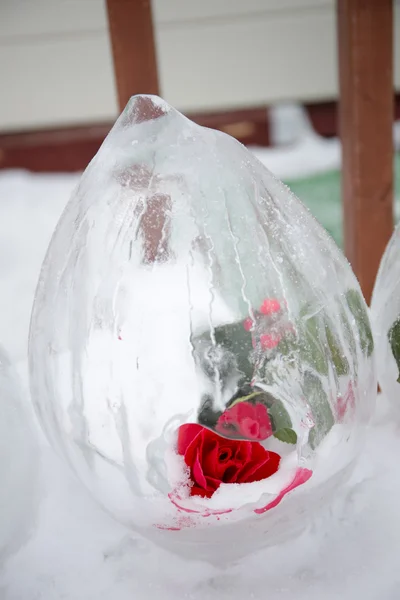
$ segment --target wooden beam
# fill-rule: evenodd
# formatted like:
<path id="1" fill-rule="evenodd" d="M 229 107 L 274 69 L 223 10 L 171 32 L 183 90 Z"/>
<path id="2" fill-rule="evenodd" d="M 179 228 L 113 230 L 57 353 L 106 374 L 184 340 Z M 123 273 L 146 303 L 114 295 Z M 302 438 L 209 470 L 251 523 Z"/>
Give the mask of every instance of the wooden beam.
<path id="1" fill-rule="evenodd" d="M 34 131 L 23 131 L 0 134 L 0 170 L 16 168 L 39 172 L 79 171 L 84 169 L 96 153 L 114 123 L 109 122 L 79 126 L 73 126 Z M 238 110 L 227 110 L 217 113 L 203 113 L 187 114 L 188 118 L 203 126 L 218 129 L 236 137 L 243 144 L 262 146 L 270 145 L 269 121 L 267 109 L 261 107 Z M 332 116 L 329 121 L 334 121 Z"/>
<path id="2" fill-rule="evenodd" d="M 159 94 L 156 53 L 153 26 L 151 4 L 150 0 L 107 0 L 108 18 L 119 107 L 122 112 L 130 97 L 136 94 Z"/>
<path id="3" fill-rule="evenodd" d="M 345 252 L 360 282 L 365 298 L 369 303 L 381 256 L 393 230 L 393 63 L 393 0 L 337 0 L 340 96 L 339 114 L 342 145 L 342 189 L 344 216 Z"/>

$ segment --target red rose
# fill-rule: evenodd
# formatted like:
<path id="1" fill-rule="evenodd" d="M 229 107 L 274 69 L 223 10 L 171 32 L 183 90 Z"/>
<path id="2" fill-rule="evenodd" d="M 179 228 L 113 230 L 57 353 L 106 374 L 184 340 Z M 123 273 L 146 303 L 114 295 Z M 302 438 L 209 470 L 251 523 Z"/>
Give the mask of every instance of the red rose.
<path id="1" fill-rule="evenodd" d="M 216 430 L 223 435 L 230 437 L 236 437 L 241 436 L 247 439 L 254 440 L 265 440 L 273 434 L 271 422 L 265 405 L 260 403 L 253 404 L 248 402 L 239 402 L 231 408 L 227 409 L 217 421 Z"/>
<path id="2" fill-rule="evenodd" d="M 186 464 L 190 470 L 192 485 L 190 494 L 210 498 L 222 483 L 249 483 L 266 479 L 275 473 L 278 469 L 280 461 L 280 456 L 263 448 L 258 442 L 241 441 L 222 438 L 213 432 L 197 424 L 186 424 L 179 427 L 177 450 L 179 454 L 183 456 Z"/>

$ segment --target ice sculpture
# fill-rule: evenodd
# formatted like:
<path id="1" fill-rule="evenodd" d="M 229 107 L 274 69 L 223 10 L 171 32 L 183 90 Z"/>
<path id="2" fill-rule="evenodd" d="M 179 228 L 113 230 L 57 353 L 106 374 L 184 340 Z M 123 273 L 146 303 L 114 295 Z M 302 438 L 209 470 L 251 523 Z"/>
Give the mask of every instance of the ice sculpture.
<path id="1" fill-rule="evenodd" d="M 196 125 L 155 96 L 133 97 L 83 176 L 56 229 L 43 266 L 33 310 L 30 338 L 31 385 L 37 411 L 47 434 L 97 500 L 122 523 L 174 551 L 211 560 L 229 560 L 267 544 L 274 544 L 302 528 L 319 503 L 345 478 L 359 450 L 375 398 L 373 344 L 365 304 L 352 271 L 337 247 L 295 196 L 240 144 L 229 136 Z"/>
<path id="2" fill-rule="evenodd" d="M 376 346 L 378 380 L 382 391 L 391 402 L 395 403 L 400 407 L 398 400 L 400 389 L 400 226 L 398 225 L 395 230 L 382 258 L 374 288 L 371 304 L 371 318 Z"/>
<path id="3" fill-rule="evenodd" d="M 38 495 L 38 448 L 36 442 L 35 433 L 26 407 L 23 402 L 21 390 L 17 376 L 11 367 L 4 352 L 0 347 L 0 477 L 1 481 L 0 490 L 0 566 L 6 557 L 15 551 L 26 540 L 34 521 Z"/>

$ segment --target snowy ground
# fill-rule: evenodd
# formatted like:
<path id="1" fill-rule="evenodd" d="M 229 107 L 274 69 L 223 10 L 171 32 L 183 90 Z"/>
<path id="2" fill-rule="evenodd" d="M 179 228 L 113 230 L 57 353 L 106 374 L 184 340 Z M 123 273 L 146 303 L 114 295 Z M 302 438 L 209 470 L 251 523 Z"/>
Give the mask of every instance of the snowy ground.
<path id="1" fill-rule="evenodd" d="M 99 509 L 69 471 L 42 439 L 42 476 L 41 502 L 31 536 L 23 548 L 0 567 L 0 600 L 178 600 L 244 600 L 328 600 L 332 599 L 399 600 L 400 519 L 399 515 L 400 479 L 398 460 L 400 453 L 400 426 L 381 397 L 376 415 L 369 432 L 366 447 L 348 488 L 340 492 L 332 505 L 302 537 L 283 546 L 266 550 L 223 571 L 201 563 L 187 563 L 141 540 L 126 536 L 127 532 Z M 30 309 L 39 268 L 52 231 L 78 177 L 74 175 L 34 175 L 16 171 L 0 173 L 0 340 L 19 370 L 26 390 L 26 343 Z M 308 174 L 315 168 L 339 166 L 339 143 L 302 136 L 290 151 L 267 151 L 261 156 L 280 177 Z"/>

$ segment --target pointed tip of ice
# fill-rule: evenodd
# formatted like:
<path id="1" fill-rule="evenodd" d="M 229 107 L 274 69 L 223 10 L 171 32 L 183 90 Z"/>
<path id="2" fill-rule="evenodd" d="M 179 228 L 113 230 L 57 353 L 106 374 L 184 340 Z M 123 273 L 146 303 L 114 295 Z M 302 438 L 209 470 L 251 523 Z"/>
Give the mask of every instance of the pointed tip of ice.
<path id="1" fill-rule="evenodd" d="M 153 120 L 164 116 L 173 110 L 171 106 L 161 98 L 155 95 L 139 94 L 131 97 L 122 114 L 122 117 L 131 124 L 138 124 L 147 121 Z"/>
<path id="2" fill-rule="evenodd" d="M 170 109 L 171 108 L 169 104 L 162 98 L 157 95 L 151 94 L 138 94 L 131 97 L 129 101 L 132 101 L 139 98 L 140 99 L 145 99 L 149 101 L 154 105 L 159 107 L 162 108 Z"/>

